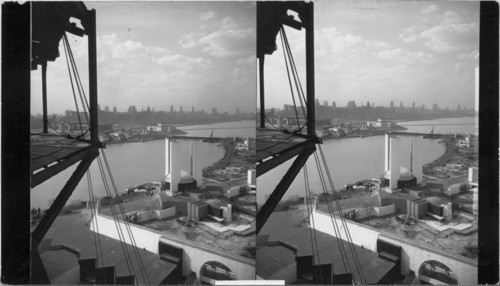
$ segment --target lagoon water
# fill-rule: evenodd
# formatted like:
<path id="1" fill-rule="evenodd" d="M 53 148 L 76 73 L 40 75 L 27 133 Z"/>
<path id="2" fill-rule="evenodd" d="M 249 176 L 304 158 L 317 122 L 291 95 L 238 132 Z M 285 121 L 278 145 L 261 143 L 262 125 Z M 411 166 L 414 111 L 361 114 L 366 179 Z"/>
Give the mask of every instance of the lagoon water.
<path id="1" fill-rule="evenodd" d="M 412 121 L 400 122 L 397 124 L 407 128 L 407 132 L 430 133 L 434 125 L 434 133 L 439 134 L 452 134 L 456 133 L 463 134 L 475 134 L 478 129 L 478 118 L 474 117 L 464 117 L 460 118 L 447 118 L 431 120 Z"/>
<path id="2" fill-rule="evenodd" d="M 155 141 L 126 143 L 108 144 L 105 151 L 118 191 L 121 192 L 126 188 L 153 181 L 159 181 L 165 177 L 165 140 L 156 140 Z M 188 126 L 179 127 L 187 132 L 186 136 L 208 137 L 213 130 L 213 137 L 230 137 L 234 136 L 249 137 L 255 137 L 255 121 L 241 121 L 237 122 L 230 122 Z M 76 168 L 76 164 L 31 190 L 31 206 L 42 209 L 50 206 L 51 202 L 57 195 Z M 216 143 L 206 143 L 208 151 L 203 157 L 203 167 L 209 166 L 220 160 L 224 155 L 224 149 Z M 94 195 L 99 197 L 106 196 L 102 178 L 99 171 L 97 160 L 95 160 L 90 167 L 90 171 Z M 86 174 L 80 182 L 69 199 L 67 203 L 89 200 L 87 178 Z"/>
<path id="3" fill-rule="evenodd" d="M 155 141 L 126 143 L 108 144 L 105 151 L 118 191 L 121 192 L 126 188 L 153 181 L 159 181 L 165 177 L 165 140 L 156 140 Z M 213 130 L 213 137 L 230 137 L 234 136 L 255 138 L 255 121 L 248 121 L 229 122 L 178 127 L 187 132 L 186 136 L 209 137 Z M 55 198 L 77 166 L 74 165 L 31 190 L 31 207 L 49 208 L 51 201 Z M 98 164 L 95 159 L 90 168 L 94 195 L 99 197 L 106 196 L 102 178 L 100 174 Z M 224 155 L 224 150 L 215 143 L 206 143 L 209 151 L 203 158 L 203 167 L 209 166 L 220 160 Z M 67 203 L 89 200 L 87 179 L 85 174 Z"/>
<path id="4" fill-rule="evenodd" d="M 336 189 L 340 188 L 345 184 L 364 179 L 375 178 L 383 174 L 384 168 L 384 148 L 385 136 L 373 136 L 362 138 L 352 138 L 325 140 L 322 145 L 323 152 L 326 158 L 333 182 Z M 272 192 L 294 160 L 292 159 L 263 175 L 257 178 L 257 203 L 260 204 L 264 203 L 268 195 Z M 429 163 L 443 155 L 445 151 L 445 146 L 441 143 L 439 139 L 423 139 L 423 164 Z M 313 193 L 321 193 L 322 189 L 318 171 L 313 154 L 308 160 L 306 164 L 309 177 L 309 182 L 310 188 Z M 304 175 L 301 170 L 283 198 L 285 199 L 297 196 L 304 196 Z M 402 166 L 409 167 L 410 161 L 410 152 L 411 136 L 400 136 L 401 140 L 402 159 Z"/>
<path id="5" fill-rule="evenodd" d="M 177 128 L 187 132 L 186 136 L 209 137 L 213 133 L 213 137 L 231 137 L 235 136 L 240 137 L 245 137 L 256 138 L 256 125 L 255 121 L 246 120 L 246 121 L 227 122 L 219 123 L 197 125 L 183 126 Z"/>
<path id="6" fill-rule="evenodd" d="M 336 188 L 358 180 L 380 176 L 383 172 L 384 163 L 383 156 L 384 135 L 371 137 L 325 140 L 322 146 Z M 122 191 L 126 188 L 147 182 L 158 181 L 163 178 L 165 170 L 165 144 L 163 140 L 140 143 L 110 144 L 105 150 L 118 190 Z M 255 121 L 249 121 L 233 122 L 187 126 L 179 128 L 188 132 L 188 136 L 195 136 L 208 137 L 214 128 L 214 137 L 230 137 L 234 136 L 255 137 Z M 429 132 L 435 123 L 434 133 L 474 133 L 475 117 L 465 118 L 442 119 L 426 121 L 400 122 L 411 132 Z M 31 190 L 31 206 L 44 208 L 48 207 L 50 200 L 54 199 L 76 167 L 75 165 Z M 293 161 L 293 159 L 258 178 L 257 201 L 260 204 L 264 202 L 266 197 L 275 187 Z M 443 155 L 446 147 L 437 139 L 425 139 L 423 143 L 423 164 L 429 163 Z M 314 159 L 312 155 L 307 164 L 311 189 L 314 193 L 322 191 Z M 97 196 L 105 196 L 102 181 L 96 161 L 90 167 L 94 193 Z M 285 197 L 300 196 L 304 195 L 304 179 L 301 171 L 292 184 Z M 68 202 L 79 200 L 89 200 L 86 175 L 75 190 Z M 205 158 L 205 165 L 210 165 L 221 159 L 225 150 L 212 143 L 210 149 L 214 152 L 208 152 Z M 410 136 L 401 136 L 402 140 L 402 165 L 408 167 L 409 161 Z"/>
<path id="7" fill-rule="evenodd" d="M 134 186 L 148 182 L 159 181 L 165 177 L 165 140 L 155 140 L 155 141 L 126 143 L 118 144 L 108 144 L 104 150 L 118 191 L 121 192 L 127 187 Z M 55 198 L 75 169 L 77 165 L 74 165 L 31 190 L 31 203 L 32 207 L 48 208 L 49 201 Z M 102 178 L 100 174 L 97 159 L 91 164 L 90 171 L 94 196 L 99 197 L 106 196 Z M 218 161 L 224 156 L 224 149 L 219 147 L 217 143 L 206 143 L 208 151 L 203 158 L 203 163 L 204 167 L 209 166 Z M 70 198 L 67 203 L 75 202 L 79 200 L 84 201 L 89 200 L 87 178 L 86 174 L 82 179 Z"/>
<path id="8" fill-rule="evenodd" d="M 383 135 L 374 137 L 325 140 L 322 147 L 325 154 L 335 188 L 340 188 L 344 185 L 359 180 L 378 177 L 384 173 L 384 153 L 383 148 L 385 139 Z M 479 120 L 475 117 L 463 117 L 461 118 L 449 118 L 429 120 L 398 122 L 398 124 L 407 128 L 406 132 L 429 133 L 434 125 L 434 134 L 452 134 L 456 133 L 465 134 L 475 134 Z M 258 187 L 257 198 L 258 205 L 264 203 L 267 195 L 271 193 L 294 160 L 289 161 L 258 178 L 257 183 Z M 438 139 L 423 139 L 423 165 L 430 163 L 444 154 L 446 150 L 444 144 Z M 316 193 L 323 192 L 315 162 L 314 156 L 311 156 L 307 163 L 311 191 Z M 304 176 L 302 170 L 296 178 L 285 195 L 283 199 L 304 195 Z M 402 166 L 409 167 L 410 161 L 410 136 L 402 135 Z"/>

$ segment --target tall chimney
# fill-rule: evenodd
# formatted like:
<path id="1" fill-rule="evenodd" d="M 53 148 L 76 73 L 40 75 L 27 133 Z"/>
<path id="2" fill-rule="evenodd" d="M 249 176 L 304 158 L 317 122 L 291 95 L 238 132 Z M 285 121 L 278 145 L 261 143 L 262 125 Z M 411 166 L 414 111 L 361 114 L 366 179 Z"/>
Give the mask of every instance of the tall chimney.
<path id="1" fill-rule="evenodd" d="M 204 152 L 203 149 L 205 146 L 202 141 L 198 140 L 193 141 L 192 159 L 193 157 L 192 164 L 192 176 L 196 181 L 198 186 L 199 186 L 203 183 L 202 165 L 201 163 Z"/>
<path id="2" fill-rule="evenodd" d="M 384 153 L 385 163 L 384 168 L 384 172 L 387 172 L 390 168 L 390 136 L 387 134 L 385 134 L 385 138 Z"/>
<path id="3" fill-rule="evenodd" d="M 411 170 L 412 174 L 416 177 L 417 181 L 417 183 L 421 183 L 422 181 L 423 174 L 422 153 L 422 137 L 412 137 L 411 150 Z"/>
<path id="4" fill-rule="evenodd" d="M 400 177 L 400 168 L 401 164 L 400 160 L 401 144 L 401 139 L 396 137 L 390 137 L 389 140 L 390 141 L 389 146 L 389 150 L 390 158 L 389 162 L 390 174 L 389 172 L 390 187 L 393 189 L 397 189 L 397 183 Z"/>
<path id="5" fill-rule="evenodd" d="M 180 181 L 180 167 L 182 159 L 182 145 L 177 141 L 171 140 L 170 143 L 170 177 L 171 175 L 170 189 L 173 193 L 178 191 L 178 185 Z"/>
<path id="6" fill-rule="evenodd" d="M 165 141 L 165 176 L 166 176 L 171 173 L 170 162 L 170 152 L 171 154 L 170 142 L 169 138 L 166 138 Z"/>

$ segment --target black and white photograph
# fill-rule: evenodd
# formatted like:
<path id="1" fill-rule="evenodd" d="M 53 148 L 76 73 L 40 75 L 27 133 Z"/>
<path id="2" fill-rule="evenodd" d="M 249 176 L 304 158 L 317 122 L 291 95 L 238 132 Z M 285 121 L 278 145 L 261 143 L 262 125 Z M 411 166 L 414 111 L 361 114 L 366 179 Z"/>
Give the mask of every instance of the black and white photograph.
<path id="1" fill-rule="evenodd" d="M 33 254 L 32 281 L 42 284 L 214 284 L 219 280 L 253 280 L 255 276 L 255 219 L 256 213 L 254 173 L 255 151 L 255 95 L 256 91 L 255 44 L 255 2 L 33 2 L 30 145 L 31 173 L 31 218 Z"/>
<path id="2" fill-rule="evenodd" d="M 497 1 L 343 0 L 275 1 L 200 0 L 155 1 L 39 1 L 2 1 L 1 166 L 1 284 L 10 285 L 360 285 L 480 285 L 499 283 L 499 104 L 499 9 Z"/>
<path id="3" fill-rule="evenodd" d="M 257 201 L 259 208 L 257 219 L 257 276 L 262 279 L 283 280 L 289 284 L 476 284 L 478 272 L 478 111 L 479 2 L 376 1 L 309 2 L 259 2 L 257 11 L 258 27 L 259 89 L 257 147 Z"/>

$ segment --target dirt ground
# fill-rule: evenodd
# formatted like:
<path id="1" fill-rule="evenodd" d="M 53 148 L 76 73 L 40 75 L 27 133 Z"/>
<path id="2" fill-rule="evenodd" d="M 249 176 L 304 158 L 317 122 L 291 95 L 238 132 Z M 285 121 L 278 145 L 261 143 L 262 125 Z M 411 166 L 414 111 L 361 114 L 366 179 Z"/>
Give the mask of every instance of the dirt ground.
<path id="1" fill-rule="evenodd" d="M 424 174 L 443 179 L 444 178 L 454 177 L 468 174 L 468 167 L 478 167 L 478 142 L 477 137 L 472 137 L 472 147 L 459 147 L 455 144 L 459 141 L 451 136 L 443 137 L 443 142 L 446 146 L 446 151 L 444 155 L 431 163 L 424 166 Z M 462 164 L 465 168 L 453 172 L 447 171 L 441 167 L 447 164 Z"/>
<path id="2" fill-rule="evenodd" d="M 232 253 L 233 254 L 255 259 L 255 236 L 252 234 L 245 236 L 241 236 L 233 234 L 227 236 L 221 235 L 214 235 L 204 227 L 204 228 L 199 225 L 192 226 L 188 226 L 178 222 L 177 216 L 172 218 L 163 220 L 154 220 L 142 223 L 140 225 L 159 231 L 163 232 L 204 245 Z M 143 196 L 137 196 L 123 204 L 125 212 L 132 211 L 143 211 L 152 210 L 157 207 L 157 195 L 153 195 L 151 199 L 145 195 Z M 248 223 L 248 221 L 239 217 L 239 212 L 233 211 L 235 215 L 234 222 Z M 99 211 L 106 215 L 112 215 L 110 207 L 106 206 Z M 116 211 L 119 212 L 118 206 L 115 206 Z"/>
<path id="3" fill-rule="evenodd" d="M 477 230 L 467 235 L 462 235 L 449 230 L 438 233 L 439 232 L 433 233 L 431 227 L 424 225 L 424 222 L 419 222 L 413 225 L 408 225 L 396 219 L 396 215 L 389 216 L 378 218 L 373 217 L 360 221 L 364 224 L 393 233 L 400 237 L 410 239 L 422 244 L 431 246 L 447 252 L 475 259 L 477 258 L 477 252 L 478 242 L 477 244 L 478 235 Z M 477 219 L 471 221 L 455 213 L 452 223 L 462 223 L 471 222 L 473 228 L 477 229 Z"/>
<path id="4" fill-rule="evenodd" d="M 220 235 L 215 235 L 208 231 L 198 225 L 188 226 L 178 222 L 176 218 L 172 218 L 165 220 L 150 221 L 140 224 L 143 226 L 163 232 L 207 246 L 231 253 L 235 255 L 239 255 L 253 259 L 255 259 L 255 235 L 239 236 L 234 234 L 226 236 Z"/>

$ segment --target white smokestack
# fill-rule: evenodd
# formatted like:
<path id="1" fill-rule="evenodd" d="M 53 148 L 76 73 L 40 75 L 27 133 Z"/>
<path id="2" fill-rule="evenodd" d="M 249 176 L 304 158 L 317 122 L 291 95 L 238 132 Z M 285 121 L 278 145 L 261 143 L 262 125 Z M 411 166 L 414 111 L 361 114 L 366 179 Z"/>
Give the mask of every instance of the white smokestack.
<path id="1" fill-rule="evenodd" d="M 412 137 L 412 142 L 411 147 L 412 145 L 411 154 L 411 170 L 412 174 L 416 177 L 417 181 L 417 183 L 421 183 L 422 181 L 423 174 L 422 153 L 422 137 Z"/>
<path id="2" fill-rule="evenodd" d="M 390 137 L 389 140 L 389 144 L 390 146 L 389 151 L 390 157 L 389 164 L 390 174 L 389 172 L 390 187 L 393 189 L 397 189 L 397 183 L 400 177 L 400 162 L 401 142 L 400 138 L 394 137 Z"/>
<path id="3" fill-rule="evenodd" d="M 194 140 L 193 142 L 192 157 L 192 176 L 196 181 L 198 186 L 200 186 L 201 185 L 203 181 L 202 168 L 201 160 L 204 154 L 203 149 L 204 145 L 202 141 L 198 140 Z"/>
<path id="4" fill-rule="evenodd" d="M 193 147 L 194 141 L 192 140 L 190 140 L 190 165 L 189 172 L 192 177 L 193 175 Z"/>
<path id="5" fill-rule="evenodd" d="M 179 141 L 175 141 L 171 140 L 170 143 L 170 174 L 171 180 L 170 185 L 170 189 L 173 193 L 178 191 L 178 185 L 180 181 L 180 167 L 182 159 L 182 146 Z"/>
<path id="6" fill-rule="evenodd" d="M 165 141 L 165 176 L 169 175 L 171 171 L 170 164 L 170 157 L 171 151 L 170 146 L 170 142 L 169 138 L 166 138 Z"/>
<path id="7" fill-rule="evenodd" d="M 384 153 L 385 159 L 384 172 L 387 172 L 390 168 L 390 139 L 389 141 L 390 137 L 388 134 L 385 134 L 385 138 Z"/>

